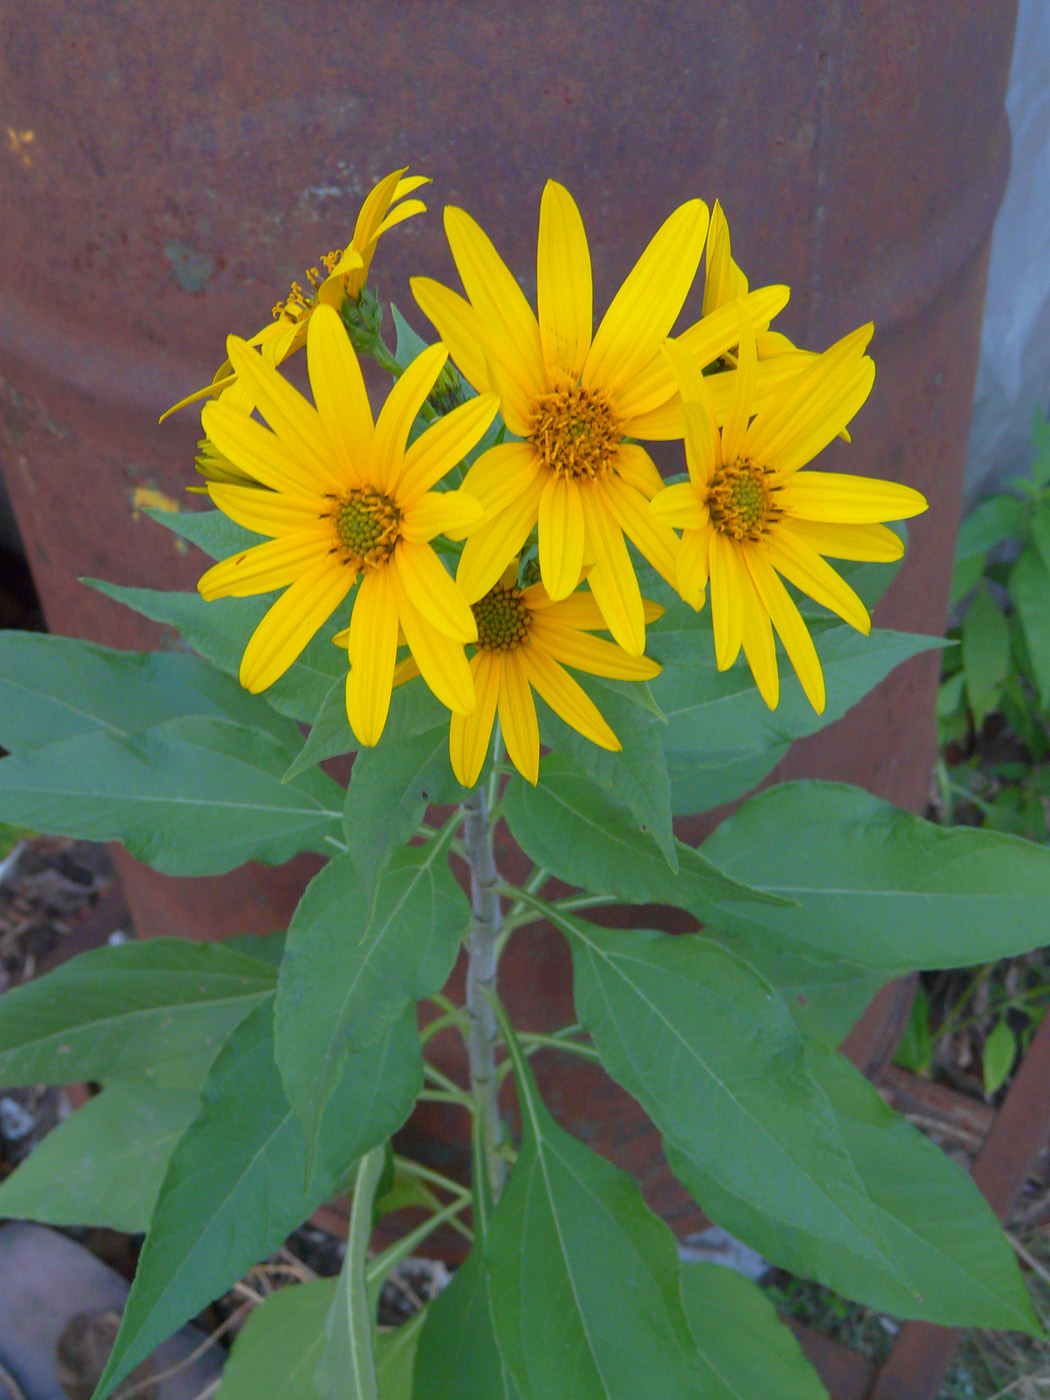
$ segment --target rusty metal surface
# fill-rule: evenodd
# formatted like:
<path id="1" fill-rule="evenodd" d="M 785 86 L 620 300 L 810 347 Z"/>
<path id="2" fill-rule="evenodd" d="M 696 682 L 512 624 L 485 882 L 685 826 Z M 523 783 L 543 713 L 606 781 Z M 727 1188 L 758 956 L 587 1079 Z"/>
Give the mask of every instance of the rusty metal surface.
<path id="1" fill-rule="evenodd" d="M 534 287 L 536 209 L 545 177 L 555 175 L 575 192 L 591 234 L 598 307 L 605 304 L 659 221 L 686 196 L 720 197 L 734 229 L 734 251 L 753 281 L 790 281 L 794 298 L 778 325 L 815 349 L 873 316 L 878 377 L 849 447 L 834 443 L 827 466 L 908 481 L 928 493 L 933 509 L 913 524 L 910 557 L 877 616 L 884 625 L 938 632 L 943 624 L 976 355 L 988 238 L 1007 168 L 1003 96 L 1012 40 L 1013 4 L 874 0 L 862 6 L 783 0 L 693 0 L 650 9 L 619 0 L 557 0 L 542 5 L 270 3 L 264 25 L 246 0 L 202 8 L 192 0 L 72 7 L 64 0 L 0 1 L 0 67 L 9 131 L 0 141 L 0 459 L 51 628 L 124 646 L 171 645 L 174 638 L 79 585 L 81 574 L 161 587 L 192 587 L 204 560 L 131 510 L 136 485 L 183 496 L 198 428 L 191 413 L 158 430 L 159 411 L 213 373 L 226 331 L 254 332 L 300 270 L 348 237 L 361 196 L 375 177 L 405 162 L 435 177 L 431 213 L 385 238 L 374 266 L 381 285 L 413 319 L 408 273 L 454 277 L 437 209 L 460 202 L 479 218 L 529 291 Z M 792 750 L 780 774 L 846 778 L 913 809 L 924 805 L 932 747 L 936 656 L 911 661 L 840 723 Z M 136 920 L 143 932 L 262 931 L 284 923 L 304 876 L 291 869 L 177 883 L 121 859 L 121 871 Z M 547 1058 L 543 1085 L 573 1129 L 600 1149 L 631 1160 L 662 1207 L 674 1216 L 673 1185 L 654 1153 L 655 1137 L 635 1108 L 574 1063 L 564 1068 Z M 565 946 L 552 934 L 514 941 L 502 980 L 515 1016 L 540 1028 L 572 1008 Z"/>

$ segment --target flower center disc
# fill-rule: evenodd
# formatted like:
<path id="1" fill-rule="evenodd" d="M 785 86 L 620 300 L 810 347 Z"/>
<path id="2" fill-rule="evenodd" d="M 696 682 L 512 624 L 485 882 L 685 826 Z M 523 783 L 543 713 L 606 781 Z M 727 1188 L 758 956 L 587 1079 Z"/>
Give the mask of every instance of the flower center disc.
<path id="1" fill-rule="evenodd" d="M 338 502 L 334 515 L 334 520 L 337 537 L 350 562 L 358 569 L 375 568 L 385 563 L 392 553 L 401 535 L 401 513 L 394 501 L 381 493 L 370 491 L 353 491 Z"/>
<path id="2" fill-rule="evenodd" d="M 714 476 L 709 486 L 707 502 L 712 523 L 721 532 L 741 541 L 757 542 L 768 535 L 781 514 L 773 500 L 773 490 L 768 483 L 769 471 L 745 461 L 724 465 Z"/>
<path id="3" fill-rule="evenodd" d="M 522 589 L 497 585 L 471 607 L 478 629 L 477 647 L 484 650 L 499 651 L 508 651 L 516 648 L 527 639 L 531 624 L 531 613 L 522 600 Z"/>
<path id="4" fill-rule="evenodd" d="M 616 450 L 622 438 L 617 419 L 604 399 L 577 385 L 560 389 L 540 399 L 534 416 L 530 441 L 540 453 L 549 470 L 578 479 L 600 479 L 610 470 Z"/>

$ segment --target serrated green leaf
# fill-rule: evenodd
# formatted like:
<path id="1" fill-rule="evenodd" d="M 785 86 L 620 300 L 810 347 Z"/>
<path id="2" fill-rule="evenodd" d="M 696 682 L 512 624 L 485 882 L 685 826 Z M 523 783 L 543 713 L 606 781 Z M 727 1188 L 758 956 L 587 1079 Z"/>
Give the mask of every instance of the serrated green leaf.
<path id="1" fill-rule="evenodd" d="M 761 905 L 724 905 L 710 912 L 710 922 L 730 936 L 736 929 L 770 930 L 801 944 L 892 975 L 920 968 L 967 966 L 1021 953 L 1044 944 L 1050 921 L 1050 850 L 1014 836 L 971 828 L 942 828 L 845 784 L 805 782 L 779 785 L 752 798 L 702 845 L 703 852 L 729 875 L 798 902 L 798 909 L 775 909 Z"/>
<path id="2" fill-rule="evenodd" d="M 252 1309 L 242 1330 L 238 1333 L 213 1400 L 263 1400 L 264 1396 L 282 1400 L 320 1400 L 313 1376 L 323 1347 L 325 1322 L 338 1281 L 326 1278 L 282 1289 L 266 1298 L 260 1306 Z"/>
<path id="3" fill-rule="evenodd" d="M 0 1186 L 0 1216 L 9 1219 L 27 1219 L 52 1225 L 104 1227 L 130 1233 L 146 1231 L 171 1153 L 197 1111 L 199 1097 L 194 1090 L 163 1088 L 155 1084 L 113 1083 L 52 1130 Z"/>
<path id="4" fill-rule="evenodd" d="M 839 1124 L 862 1190 L 841 1196 L 841 1208 L 855 1211 L 884 1236 L 894 1270 L 831 1241 L 825 1231 L 809 1228 L 802 1218 L 776 1219 L 745 1201 L 731 1183 L 715 1185 L 698 1166 L 683 1171 L 680 1160 L 671 1164 L 713 1219 L 775 1263 L 878 1310 L 907 1318 L 919 1318 L 945 1325 L 1011 1328 L 1038 1335 L 1041 1331 L 1013 1253 L 989 1207 L 969 1177 L 933 1143 L 887 1107 L 873 1086 L 839 1054 L 828 1047 L 809 1045 L 806 1053 L 810 1071 L 825 1093 Z"/>
<path id="5" fill-rule="evenodd" d="M 508 1184 L 494 1212 L 485 1243 L 493 1322 L 500 1354 L 524 1400 L 569 1396 L 576 1400 L 678 1400 L 698 1390 L 697 1363 L 678 1289 L 677 1251 L 670 1231 L 645 1205 L 634 1179 L 561 1130 L 544 1107 L 527 1064 L 511 1037 L 508 1047 L 514 1060 L 522 1122 L 522 1146 Z"/>
<path id="6" fill-rule="evenodd" d="M 125 738 L 98 730 L 0 761 L 0 817 L 41 831 L 97 841 L 119 840 L 132 854 L 157 870 L 176 875 L 219 875 L 252 859 L 275 865 L 306 849 L 330 850 L 329 838 L 341 845 L 342 790 L 322 772 L 311 771 L 286 784 L 281 781 L 292 751 L 269 734 L 210 718 L 189 717 Z"/>
<path id="7" fill-rule="evenodd" d="M 347 791 L 344 812 L 344 828 L 349 854 L 369 889 L 391 855 L 414 835 L 431 804 L 457 803 L 467 795 L 453 774 L 449 753 L 449 734 L 447 721 L 440 727 L 363 750 L 356 757 Z"/>
<path id="8" fill-rule="evenodd" d="M 207 716 L 265 730 L 278 740 L 295 743 L 299 737 L 295 726 L 225 675 L 199 659 L 185 654 L 125 652 L 74 639 L 23 631 L 0 632 L 0 742 L 9 752 L 24 753 L 73 736 L 101 732 L 124 738 L 179 717 Z"/>
<path id="9" fill-rule="evenodd" d="M 1041 708 L 1050 710 L 1050 603 L 1050 571 L 1037 549 L 1030 547 L 1024 550 L 1014 565 L 1009 578 L 1009 593 L 1024 632 L 1030 668 L 1029 674 L 1038 689 Z"/>
<path id="10" fill-rule="evenodd" d="M 241 658 L 248 640 L 274 600 L 275 594 L 257 598 L 226 598 L 206 602 L 198 594 L 121 586 L 98 580 L 85 579 L 90 586 L 152 620 L 173 626 L 194 650 L 232 677 L 238 675 Z M 346 677 L 346 653 L 332 644 L 331 637 L 348 624 L 354 594 L 350 596 L 311 640 L 291 667 L 264 693 L 265 702 L 281 714 L 305 723 L 312 723 L 334 681 Z"/>
<path id="11" fill-rule="evenodd" d="M 0 1001 L 0 1084 L 65 1083 L 80 1080 L 144 1080 L 180 1087 L 198 1087 L 226 1037 L 250 1011 L 273 998 L 277 971 L 219 943 L 196 943 L 173 939 L 157 939 L 102 948 L 81 954 L 45 976 L 6 991 Z"/>
<path id="12" fill-rule="evenodd" d="M 1006 1018 L 1001 1016 L 985 1041 L 982 1057 L 982 1075 L 985 1094 L 990 1097 L 996 1093 L 1005 1082 L 1012 1068 L 1017 1055 L 1018 1046 L 1016 1037 Z"/>
<path id="13" fill-rule="evenodd" d="M 95 1395 L 101 1399 L 159 1343 L 277 1247 L 288 1233 L 344 1184 L 351 1163 L 401 1126 L 422 1084 L 421 1056 L 414 1014 L 405 1013 L 366 1054 L 354 1058 L 322 1118 L 312 1172 L 307 1176 L 307 1152 L 301 1126 L 283 1094 L 273 1055 L 272 1011 L 269 1005 L 259 1007 L 234 1031 L 217 1059 L 202 1092 L 202 1107 L 172 1154 L 114 1348 Z"/>
<path id="14" fill-rule="evenodd" d="M 503 1363 L 494 1334 L 483 1253 L 477 1242 L 465 1261 L 457 1269 L 450 1284 L 429 1304 L 415 1353 L 414 1400 L 483 1400 L 519 1400 L 519 1394 Z"/>
<path id="15" fill-rule="evenodd" d="M 682 1294 L 687 1318 L 700 1355 L 703 1400 L 794 1400 L 828 1400 L 828 1394 L 791 1330 L 778 1319 L 772 1304 L 758 1285 L 726 1266 L 695 1261 L 682 1267 Z"/>
<path id="16" fill-rule="evenodd" d="M 503 812 L 512 833 L 531 860 L 565 882 L 597 893 L 615 895 L 630 902 L 668 904 L 695 912 L 714 900 L 749 900 L 769 897 L 729 878 L 694 849 L 676 840 L 679 869 L 675 875 L 651 838 L 637 829 L 637 824 L 569 760 L 554 753 L 541 759 L 539 784 L 535 787 L 516 776 L 504 791 Z"/>
<path id="17" fill-rule="evenodd" d="M 285 773 L 283 781 L 288 782 L 301 773 L 328 759 L 356 752 L 358 745 L 347 718 L 345 677 L 334 682 L 324 699 L 302 748 Z"/>
<path id="18" fill-rule="evenodd" d="M 997 707 L 1009 665 L 1010 649 L 1009 634 L 1006 620 L 985 586 L 981 585 L 977 590 L 964 619 L 962 629 L 962 655 L 968 701 L 978 729 L 987 715 Z"/>
<path id="19" fill-rule="evenodd" d="M 276 1014 L 277 1055 L 286 1092 L 312 1141 L 323 1109 L 340 1080 L 348 1053 L 368 1047 L 407 1006 L 441 987 L 448 978 L 469 918 L 469 904 L 447 865 L 448 845 L 454 827 L 425 844 L 397 852 L 371 892 L 349 856 L 333 859 L 309 885 L 290 924 L 279 980 Z"/>
<path id="20" fill-rule="evenodd" d="M 677 847 L 672 825 L 671 790 L 659 730 L 666 728 L 649 713 L 585 676 L 578 676 L 579 683 L 592 697 L 623 746 L 621 752 L 610 752 L 592 743 L 553 713 L 537 696 L 541 735 L 550 748 L 569 757 L 613 803 L 629 812 L 638 828 L 652 837 L 672 871 L 677 869 Z"/>
<path id="21" fill-rule="evenodd" d="M 263 542 L 266 537 L 240 526 L 219 510 L 189 511 L 167 511 L 145 508 L 142 513 L 173 533 L 197 546 L 212 559 L 224 559 Z"/>

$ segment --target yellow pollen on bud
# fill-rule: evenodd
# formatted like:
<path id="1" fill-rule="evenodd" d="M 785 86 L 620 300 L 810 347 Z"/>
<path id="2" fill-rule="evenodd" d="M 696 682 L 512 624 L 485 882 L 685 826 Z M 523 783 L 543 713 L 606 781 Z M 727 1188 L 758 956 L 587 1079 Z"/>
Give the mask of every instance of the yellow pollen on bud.
<path id="1" fill-rule="evenodd" d="M 478 629 L 477 647 L 482 650 L 511 651 L 526 641 L 531 627 L 532 615 L 523 601 L 521 589 L 498 584 L 471 607 Z"/>
<path id="2" fill-rule="evenodd" d="M 401 536 L 402 513 L 392 499 L 374 490 L 352 491 L 346 496 L 333 500 L 332 518 L 337 542 L 335 548 L 343 554 L 345 562 L 358 571 L 379 567 L 388 560 Z"/>
<path id="3" fill-rule="evenodd" d="M 618 421 L 606 400 L 577 384 L 559 389 L 537 400 L 529 440 L 541 455 L 548 469 L 578 480 L 602 479 L 611 469 L 616 450 L 622 439 Z"/>
<path id="4" fill-rule="evenodd" d="M 756 542 L 770 535 L 782 513 L 775 503 L 776 490 L 770 484 L 771 471 L 744 460 L 726 464 L 715 473 L 708 488 L 707 505 L 714 528 L 740 541 Z"/>

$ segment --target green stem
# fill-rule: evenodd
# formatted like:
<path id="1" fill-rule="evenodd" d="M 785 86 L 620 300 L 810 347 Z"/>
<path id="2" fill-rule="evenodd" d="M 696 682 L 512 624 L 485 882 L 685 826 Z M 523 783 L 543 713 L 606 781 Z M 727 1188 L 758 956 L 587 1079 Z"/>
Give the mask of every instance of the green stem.
<path id="1" fill-rule="evenodd" d="M 471 1192 L 460 1183 L 409 1158 L 396 1156 L 394 1160 L 396 1168 L 403 1173 L 414 1177 L 438 1188 L 453 1194 L 463 1201 L 470 1201 Z"/>

